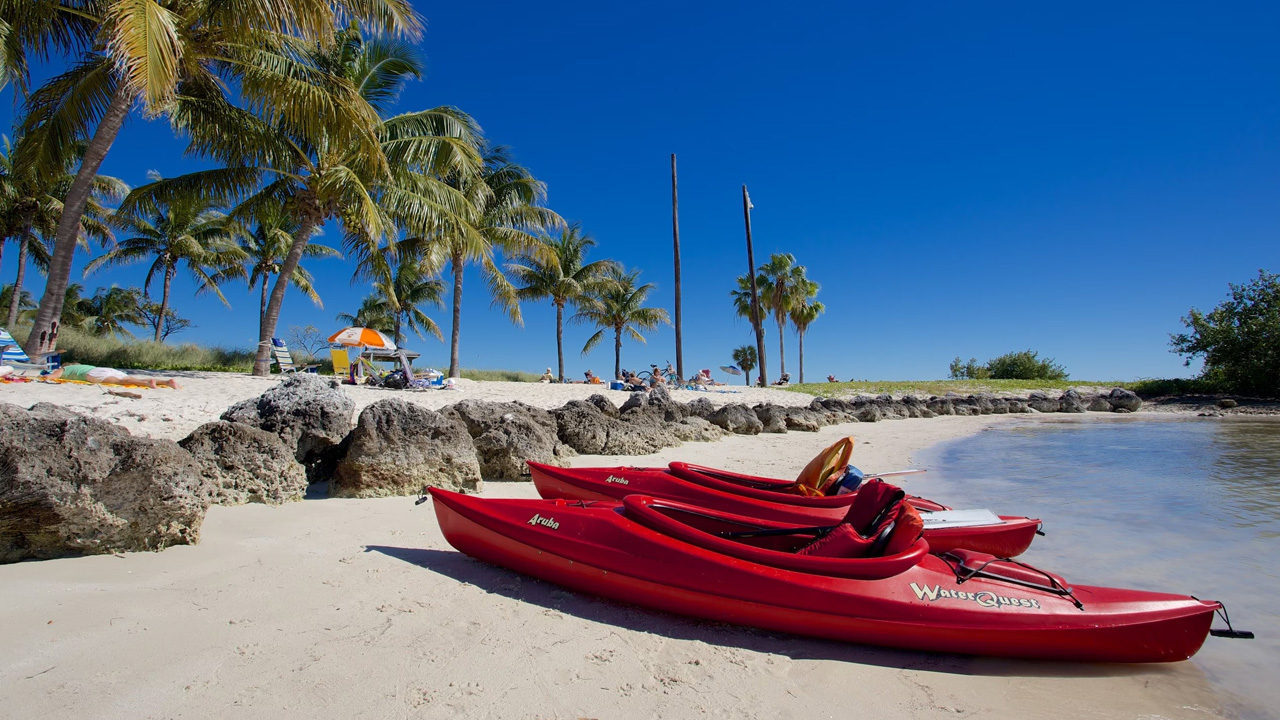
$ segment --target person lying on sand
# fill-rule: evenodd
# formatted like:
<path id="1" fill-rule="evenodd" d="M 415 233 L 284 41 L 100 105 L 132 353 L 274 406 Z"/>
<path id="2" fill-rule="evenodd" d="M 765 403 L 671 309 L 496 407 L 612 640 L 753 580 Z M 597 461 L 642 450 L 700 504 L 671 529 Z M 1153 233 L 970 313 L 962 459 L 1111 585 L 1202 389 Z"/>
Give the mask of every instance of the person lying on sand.
<path id="1" fill-rule="evenodd" d="M 155 388 L 165 386 L 175 389 L 181 389 L 175 378 L 157 378 L 138 376 L 131 376 L 117 369 L 87 365 L 71 364 L 55 370 L 44 377 L 55 379 L 82 381 L 94 384 L 100 384 Z"/>

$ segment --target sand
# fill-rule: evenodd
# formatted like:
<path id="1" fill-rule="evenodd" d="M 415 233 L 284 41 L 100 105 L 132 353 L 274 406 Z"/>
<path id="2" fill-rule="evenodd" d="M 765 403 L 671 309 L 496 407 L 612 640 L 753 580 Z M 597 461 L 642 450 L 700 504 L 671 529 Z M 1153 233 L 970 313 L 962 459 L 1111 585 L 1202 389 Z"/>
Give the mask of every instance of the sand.
<path id="1" fill-rule="evenodd" d="M 308 500 L 276 508 L 257 505 L 210 509 L 199 545 L 153 552 L 0 565 L 0 715 L 18 718 L 760 718 L 1054 718 L 1217 717 L 1224 703 L 1195 665 L 1109 666 L 992 660 L 880 649 L 707 623 L 592 598 L 469 559 L 448 547 L 435 524 L 430 504 L 415 507 L 412 499 Z M 684 460 L 767 474 L 792 475 L 811 455 L 845 433 L 858 437 L 857 463 L 866 470 L 904 468 L 923 448 L 1028 417 L 988 416 L 907 420 L 823 428 L 821 433 L 728 438 L 718 443 L 690 444 L 648 457 L 580 457 L 576 465 L 655 464 Z M 0 387 L 0 400 L 19 403 L 54 402 L 114 419 L 137 433 L 179 438 L 232 403 L 265 390 L 272 381 L 194 374 L 183 391 L 143 390 L 143 401 L 107 397 L 97 387 L 26 385 Z M 437 407 L 463 398 L 516 399 L 549 408 L 595 390 L 582 387 L 467 382 L 460 391 L 394 395 Z M 529 483 L 486 483 L 485 496 L 534 497 Z M 726 399 L 788 401 L 787 392 L 759 390 Z M 387 391 L 347 388 L 359 406 L 389 396 Z"/>

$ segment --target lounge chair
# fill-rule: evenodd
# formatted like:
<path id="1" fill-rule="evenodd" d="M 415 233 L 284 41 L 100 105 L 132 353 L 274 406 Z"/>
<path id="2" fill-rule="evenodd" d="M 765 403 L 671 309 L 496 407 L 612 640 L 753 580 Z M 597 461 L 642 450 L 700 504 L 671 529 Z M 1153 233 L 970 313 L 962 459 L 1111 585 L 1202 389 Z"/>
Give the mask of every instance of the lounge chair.
<path id="1" fill-rule="evenodd" d="M 319 366 L 318 364 L 313 364 L 302 366 L 295 364 L 292 358 L 289 350 L 284 342 L 277 338 L 272 338 L 271 342 L 273 359 L 280 368 L 281 373 L 309 372 L 314 373 Z"/>
<path id="2" fill-rule="evenodd" d="M 0 328 L 0 364 L 9 366 L 20 372 L 35 372 L 50 371 L 60 366 L 60 354 L 54 353 L 46 354 L 44 362 L 33 362 L 9 332 L 5 328 Z"/>
<path id="3" fill-rule="evenodd" d="M 351 363 L 349 355 L 345 347 L 331 347 L 330 352 L 333 368 L 334 376 L 340 378 L 351 380 Z"/>

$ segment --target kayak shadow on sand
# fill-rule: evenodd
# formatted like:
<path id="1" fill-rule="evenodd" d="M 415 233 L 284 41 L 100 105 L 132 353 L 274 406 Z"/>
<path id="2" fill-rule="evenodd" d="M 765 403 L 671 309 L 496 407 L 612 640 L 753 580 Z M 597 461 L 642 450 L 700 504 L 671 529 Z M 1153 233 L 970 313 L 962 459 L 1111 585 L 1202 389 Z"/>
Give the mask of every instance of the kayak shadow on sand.
<path id="1" fill-rule="evenodd" d="M 806 660 L 828 660 L 969 676 L 1020 677 L 1111 677 L 1176 674 L 1185 671 L 1186 663 L 1138 665 L 1134 664 L 1077 663 L 991 658 L 893 649 L 824 640 L 747 627 L 700 620 L 596 597 L 473 559 L 460 552 L 421 548 L 368 545 L 365 552 L 376 552 L 418 566 L 491 593 L 594 622 L 675 639 L 689 640 Z"/>

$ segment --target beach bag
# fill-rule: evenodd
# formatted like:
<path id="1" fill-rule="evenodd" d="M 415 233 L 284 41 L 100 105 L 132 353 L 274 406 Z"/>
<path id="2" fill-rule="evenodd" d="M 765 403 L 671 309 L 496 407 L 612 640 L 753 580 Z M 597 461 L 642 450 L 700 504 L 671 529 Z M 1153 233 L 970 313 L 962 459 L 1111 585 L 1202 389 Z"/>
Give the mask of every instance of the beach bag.
<path id="1" fill-rule="evenodd" d="M 406 389 L 409 385 L 409 381 L 403 370 L 394 370 L 386 375 L 382 381 L 382 386 L 391 389 Z"/>

